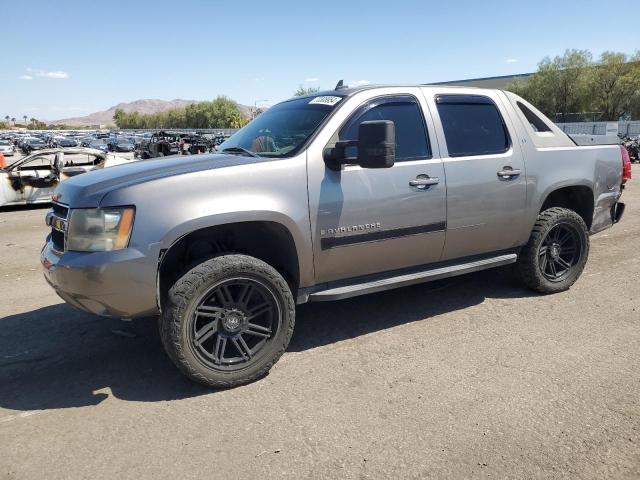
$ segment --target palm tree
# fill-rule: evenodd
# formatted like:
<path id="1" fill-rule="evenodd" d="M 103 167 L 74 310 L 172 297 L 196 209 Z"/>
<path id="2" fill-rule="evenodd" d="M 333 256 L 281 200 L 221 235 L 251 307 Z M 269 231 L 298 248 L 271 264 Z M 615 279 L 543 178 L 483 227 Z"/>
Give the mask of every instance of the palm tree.
<path id="1" fill-rule="evenodd" d="M 27 119 L 28 118 L 27 115 L 23 115 L 23 117 L 22 117 L 24 120 L 25 125 L 26 125 Z"/>
<path id="2" fill-rule="evenodd" d="M 4 117 L 8 125 L 10 118 L 10 117 L 11 116 L 7 115 Z"/>
<path id="3" fill-rule="evenodd" d="M 14 117 L 12 117 L 11 120 L 15 127 L 16 118 Z"/>

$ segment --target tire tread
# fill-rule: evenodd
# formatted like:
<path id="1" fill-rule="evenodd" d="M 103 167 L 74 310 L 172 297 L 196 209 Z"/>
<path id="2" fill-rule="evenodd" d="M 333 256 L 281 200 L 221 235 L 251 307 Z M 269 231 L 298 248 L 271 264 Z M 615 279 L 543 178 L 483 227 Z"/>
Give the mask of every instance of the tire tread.
<path id="1" fill-rule="evenodd" d="M 589 251 L 589 238 L 587 226 L 581 216 L 572 210 L 560 207 L 553 207 L 543 211 L 538 215 L 527 244 L 521 250 L 516 267 L 517 274 L 522 283 L 533 290 L 545 294 L 554 293 L 566 290 L 579 278 L 585 266 Z M 567 219 L 577 224 L 583 233 L 584 243 L 581 262 L 569 279 L 556 283 L 550 282 L 543 276 L 538 267 L 537 258 L 539 246 L 552 226 L 562 219 Z"/>
<path id="2" fill-rule="evenodd" d="M 199 264 L 189 270 L 176 281 L 169 291 L 166 305 L 160 319 L 160 336 L 165 349 L 171 359 L 186 376 L 200 383 L 220 389 L 229 388 L 249 383 L 265 375 L 283 354 L 287 347 L 293 332 L 295 321 L 295 303 L 287 282 L 274 268 L 262 261 L 248 255 L 233 254 L 214 257 Z M 277 289 L 284 299 L 283 321 L 281 328 L 285 329 L 284 335 L 280 335 L 280 345 L 268 361 L 257 369 L 250 369 L 226 373 L 219 372 L 208 376 L 193 365 L 187 356 L 185 350 L 188 346 L 181 341 L 184 315 L 195 292 L 211 277 L 218 277 L 222 278 L 226 275 L 232 276 L 240 271 L 257 273 L 265 278 Z"/>

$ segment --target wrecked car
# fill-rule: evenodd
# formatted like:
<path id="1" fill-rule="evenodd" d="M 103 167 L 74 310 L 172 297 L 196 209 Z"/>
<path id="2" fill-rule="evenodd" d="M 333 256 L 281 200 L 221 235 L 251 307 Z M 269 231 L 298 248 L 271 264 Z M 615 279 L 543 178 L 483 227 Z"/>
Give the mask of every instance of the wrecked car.
<path id="1" fill-rule="evenodd" d="M 136 156 L 145 159 L 161 157 L 182 154 L 194 154 L 203 153 L 211 151 L 214 145 L 213 141 L 201 135 L 180 132 L 166 131 L 160 131 L 154 133 L 148 141 L 141 142 L 136 151 Z"/>
<path id="2" fill-rule="evenodd" d="M 89 171 L 136 161 L 90 148 L 54 148 L 39 151 L 0 169 L 0 207 L 21 204 L 46 203 L 50 202 L 54 189 L 60 182 L 72 177 Z"/>

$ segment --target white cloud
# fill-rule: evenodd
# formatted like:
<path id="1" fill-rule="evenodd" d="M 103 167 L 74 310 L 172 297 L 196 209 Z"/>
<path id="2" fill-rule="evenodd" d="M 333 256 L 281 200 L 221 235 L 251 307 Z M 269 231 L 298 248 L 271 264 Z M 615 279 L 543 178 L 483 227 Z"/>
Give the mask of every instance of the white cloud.
<path id="1" fill-rule="evenodd" d="M 519 62 L 519 60 L 515 58 L 508 58 L 504 61 L 507 63 L 515 63 Z"/>
<path id="2" fill-rule="evenodd" d="M 48 71 L 40 69 L 26 68 L 27 75 L 21 75 L 19 78 L 27 80 L 30 80 L 34 78 L 34 76 L 45 78 L 58 79 L 67 79 L 71 76 L 67 72 L 58 70 L 59 71 Z"/>
<path id="3" fill-rule="evenodd" d="M 307 79 L 306 77 L 304 81 L 309 83 L 318 82 L 319 80 L 318 78 L 314 77 L 308 77 Z"/>
<path id="4" fill-rule="evenodd" d="M 371 81 L 367 80 L 358 80 L 356 81 L 352 81 L 347 84 L 350 86 L 358 86 L 367 85 L 371 84 Z"/>
<path id="5" fill-rule="evenodd" d="M 39 77 L 42 77 L 54 79 L 68 79 L 70 75 L 66 72 L 62 71 L 37 71 L 39 72 L 35 74 Z"/>

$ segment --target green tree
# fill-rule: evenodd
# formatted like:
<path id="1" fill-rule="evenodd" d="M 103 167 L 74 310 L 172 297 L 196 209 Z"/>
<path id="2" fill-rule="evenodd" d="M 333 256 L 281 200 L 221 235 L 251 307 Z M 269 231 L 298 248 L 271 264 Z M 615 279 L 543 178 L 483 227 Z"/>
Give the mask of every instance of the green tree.
<path id="1" fill-rule="evenodd" d="M 118 128 L 126 129 L 139 128 L 238 128 L 246 124 L 246 119 L 235 101 L 223 96 L 219 96 L 215 100 L 208 102 L 200 102 L 192 104 L 184 108 L 178 108 L 152 114 L 141 114 L 137 112 L 126 113 L 120 109 L 115 110 L 113 119 Z"/>
<path id="2" fill-rule="evenodd" d="M 568 113 L 584 111 L 587 88 L 585 71 L 591 62 L 591 54 L 584 50 L 568 50 L 561 56 L 557 56 L 553 58 L 545 57 L 538 65 L 538 70 L 525 82 L 517 81 L 506 88 L 521 96 L 534 104 L 544 113 L 551 118 L 558 117 L 559 121 L 564 121 Z"/>
<path id="3" fill-rule="evenodd" d="M 638 114 L 640 109 L 638 104 L 640 100 L 640 51 L 632 56 L 621 53 L 607 51 L 601 54 L 599 61 L 588 73 L 588 85 L 593 107 L 597 112 L 602 112 L 604 120 L 616 121 L 625 115 Z"/>
<path id="4" fill-rule="evenodd" d="M 306 87 L 306 89 L 303 85 L 299 85 L 298 89 L 294 92 L 294 96 L 304 96 L 310 94 L 316 93 L 320 91 L 320 87 L 319 86 L 315 87 Z"/>
<path id="5" fill-rule="evenodd" d="M 29 123 L 27 126 L 28 129 L 33 130 L 42 130 L 47 128 L 47 125 L 43 122 L 40 121 L 35 118 L 31 117 L 33 118 L 30 118 Z"/>
<path id="6" fill-rule="evenodd" d="M 547 57 L 540 62 L 537 72 L 525 81 L 515 81 L 506 88 L 523 97 L 535 105 L 548 116 L 557 121 L 566 121 L 568 113 L 593 113 L 602 120 L 617 120 L 622 117 L 640 118 L 640 51 L 630 56 L 623 53 L 604 52 L 597 61 L 593 61 L 590 52 L 582 50 L 567 50 L 564 55 L 551 59 Z"/>
<path id="7" fill-rule="evenodd" d="M 122 125 L 126 122 L 125 118 L 126 114 L 123 109 L 116 109 L 113 116 L 113 119 L 117 127 L 122 128 L 126 128 Z"/>

